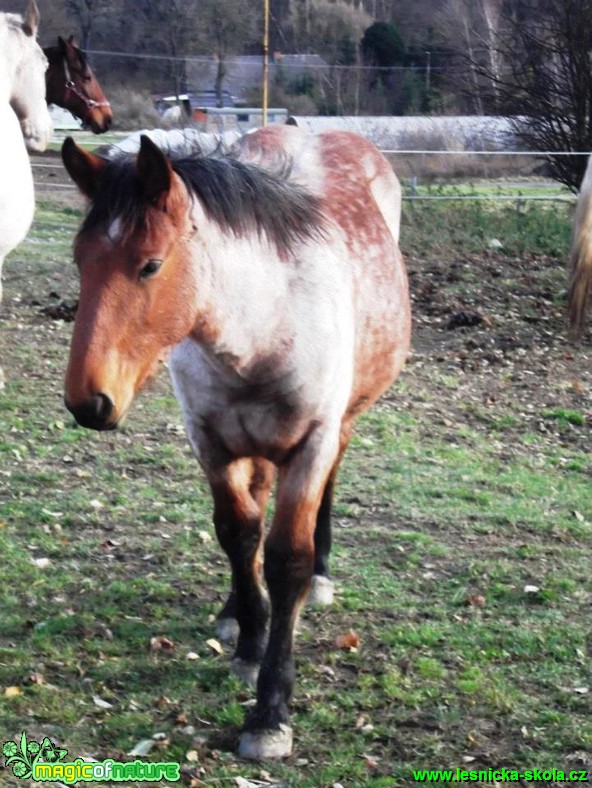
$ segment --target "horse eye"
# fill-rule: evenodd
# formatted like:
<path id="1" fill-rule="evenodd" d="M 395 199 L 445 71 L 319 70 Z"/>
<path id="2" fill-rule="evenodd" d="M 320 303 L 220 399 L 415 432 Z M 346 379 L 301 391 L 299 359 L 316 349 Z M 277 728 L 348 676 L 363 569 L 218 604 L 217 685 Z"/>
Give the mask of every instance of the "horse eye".
<path id="1" fill-rule="evenodd" d="M 156 274 L 162 265 L 162 261 L 157 259 L 150 259 L 146 264 L 140 271 L 140 278 L 143 279 L 148 278 Z"/>

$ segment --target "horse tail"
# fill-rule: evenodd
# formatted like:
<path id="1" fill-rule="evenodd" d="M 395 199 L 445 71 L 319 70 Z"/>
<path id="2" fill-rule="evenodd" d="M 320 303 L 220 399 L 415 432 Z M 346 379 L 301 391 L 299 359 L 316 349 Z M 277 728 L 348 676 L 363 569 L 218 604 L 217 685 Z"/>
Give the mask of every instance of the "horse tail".
<path id="1" fill-rule="evenodd" d="M 592 296 L 592 157 L 589 161 L 581 187 L 574 220 L 570 258 L 571 271 L 568 295 L 568 318 L 571 335 L 573 339 L 579 339 L 585 327 L 588 307 Z"/>

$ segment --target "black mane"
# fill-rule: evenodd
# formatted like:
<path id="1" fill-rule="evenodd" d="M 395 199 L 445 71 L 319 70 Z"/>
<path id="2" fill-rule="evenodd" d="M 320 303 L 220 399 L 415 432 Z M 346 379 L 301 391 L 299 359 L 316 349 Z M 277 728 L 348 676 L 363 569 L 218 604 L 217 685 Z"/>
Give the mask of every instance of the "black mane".
<path id="1" fill-rule="evenodd" d="M 77 47 L 73 45 L 80 62 L 81 70 L 82 72 L 86 72 L 88 69 L 88 58 L 86 52 Z"/>
<path id="2" fill-rule="evenodd" d="M 288 251 L 298 240 L 305 240 L 322 234 L 323 219 L 319 200 L 307 190 L 289 180 L 289 168 L 284 166 L 274 173 L 257 165 L 243 162 L 234 156 L 216 151 L 206 155 L 200 153 L 182 157 L 168 156 L 174 171 L 182 180 L 190 194 L 198 199 L 207 217 L 232 234 L 243 237 L 254 230 L 261 236 L 266 236 L 282 253 Z M 118 217 L 122 223 L 122 231 L 127 234 L 144 222 L 148 205 L 142 196 L 134 157 L 126 154 L 111 159 L 103 175 L 98 193 L 82 226 L 82 233 Z"/>

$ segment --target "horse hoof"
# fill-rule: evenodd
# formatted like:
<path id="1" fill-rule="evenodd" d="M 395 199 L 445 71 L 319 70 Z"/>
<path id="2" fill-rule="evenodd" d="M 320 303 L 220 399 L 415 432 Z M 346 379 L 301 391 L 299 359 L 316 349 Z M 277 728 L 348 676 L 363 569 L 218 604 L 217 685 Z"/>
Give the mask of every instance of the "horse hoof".
<path id="1" fill-rule="evenodd" d="M 250 687 L 256 687 L 258 678 L 260 665 L 257 663 L 248 662 L 239 658 L 234 658 L 231 663 L 231 672 L 236 676 L 241 679 L 244 683 Z"/>
<path id="2" fill-rule="evenodd" d="M 292 754 L 293 741 L 292 728 L 285 724 L 280 724 L 279 729 L 267 730 L 252 732 L 247 731 L 242 734 L 240 740 L 238 753 L 241 758 L 252 760 L 256 760 L 268 758 L 284 758 Z"/>
<path id="3" fill-rule="evenodd" d="M 314 575 L 312 579 L 311 587 L 308 595 L 307 604 L 311 606 L 320 606 L 324 607 L 329 606 L 334 602 L 334 584 L 329 578 L 319 575 Z"/>
<path id="4" fill-rule="evenodd" d="M 235 644 L 238 639 L 239 631 L 238 622 L 233 618 L 225 618 L 223 619 L 218 619 L 216 623 L 216 634 L 221 641 L 227 644 Z"/>

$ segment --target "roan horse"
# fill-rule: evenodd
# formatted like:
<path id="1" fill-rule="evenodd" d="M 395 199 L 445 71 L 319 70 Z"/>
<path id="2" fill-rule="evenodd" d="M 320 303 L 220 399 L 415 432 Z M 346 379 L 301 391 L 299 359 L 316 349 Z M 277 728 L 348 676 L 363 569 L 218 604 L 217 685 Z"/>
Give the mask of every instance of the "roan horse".
<path id="1" fill-rule="evenodd" d="M 293 127 L 271 126 L 243 136 L 238 151 L 171 160 L 147 137 L 142 138 L 138 155 L 106 161 L 66 140 L 62 151 L 65 167 L 92 204 L 73 245 L 81 286 L 65 388 L 65 403 L 80 424 L 98 430 L 113 429 L 124 420 L 134 397 L 168 350 L 174 388 L 182 408 L 191 444 L 212 488 L 216 534 L 231 563 L 233 591 L 220 617 L 239 622 L 233 669 L 248 680 L 257 679 L 257 703 L 245 722 L 238 753 L 246 758 L 283 757 L 292 751 L 288 704 L 294 683 L 293 638 L 298 611 L 311 585 L 329 586 L 330 511 L 336 473 L 357 415 L 371 405 L 398 376 L 409 350 L 410 312 L 406 272 L 399 248 L 400 186 L 387 160 L 366 140 L 350 133 L 331 132 L 312 137 Z M 264 512 L 277 471 L 276 509 L 267 537 L 263 539 Z"/>
<path id="2" fill-rule="evenodd" d="M 112 124 L 112 109 L 88 63 L 85 53 L 75 46 L 72 35 L 67 41 L 60 37 L 56 46 L 43 48 L 49 64 L 46 74 L 46 99 L 48 104 L 55 104 L 66 109 L 79 118 L 97 134 L 107 131 Z"/>
<path id="3" fill-rule="evenodd" d="M 48 62 L 36 41 L 39 14 L 35 1 L 31 0 L 24 18 L 16 14 L 0 13 L 0 125 L 1 133 L 0 156 L 0 301 L 2 296 L 1 274 L 4 257 L 24 239 L 32 222 L 34 211 L 34 194 L 33 179 L 26 147 L 33 151 L 43 151 L 48 143 L 52 128 L 45 100 L 45 70 Z M 0 388 L 3 383 L 3 376 L 0 368 Z"/>

